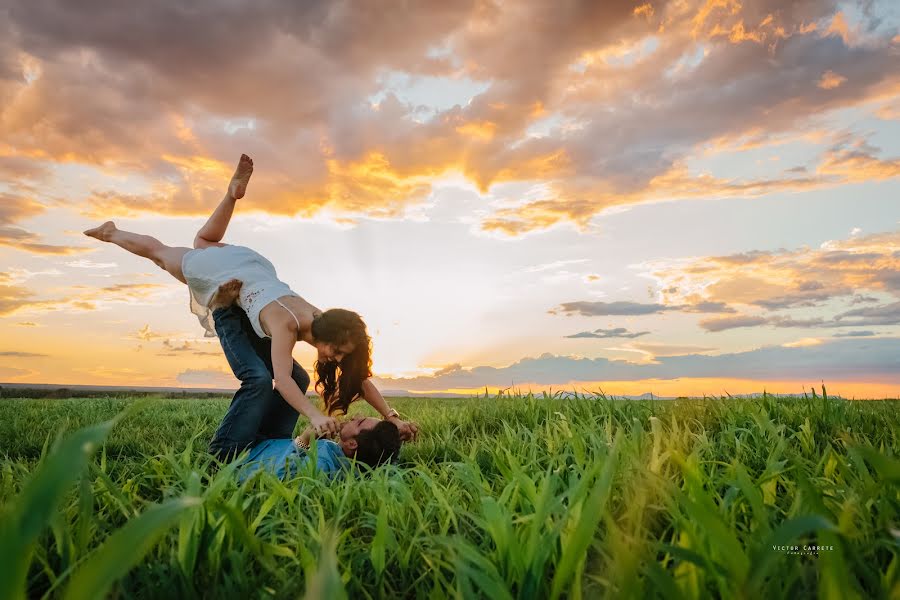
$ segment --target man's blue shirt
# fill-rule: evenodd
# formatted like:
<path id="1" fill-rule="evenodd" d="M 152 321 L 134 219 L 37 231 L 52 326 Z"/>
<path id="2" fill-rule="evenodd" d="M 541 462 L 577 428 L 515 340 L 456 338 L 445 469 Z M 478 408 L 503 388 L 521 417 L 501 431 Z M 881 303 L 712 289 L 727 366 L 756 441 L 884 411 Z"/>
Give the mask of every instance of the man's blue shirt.
<path id="1" fill-rule="evenodd" d="M 329 440 L 316 440 L 314 450 L 305 451 L 297 448 L 292 439 L 283 438 L 266 440 L 254 446 L 238 468 L 238 479 L 242 482 L 260 469 L 265 469 L 283 480 L 295 475 L 311 461 L 315 450 L 315 470 L 326 472 L 332 478 L 350 462 L 344 454 L 339 444 Z"/>

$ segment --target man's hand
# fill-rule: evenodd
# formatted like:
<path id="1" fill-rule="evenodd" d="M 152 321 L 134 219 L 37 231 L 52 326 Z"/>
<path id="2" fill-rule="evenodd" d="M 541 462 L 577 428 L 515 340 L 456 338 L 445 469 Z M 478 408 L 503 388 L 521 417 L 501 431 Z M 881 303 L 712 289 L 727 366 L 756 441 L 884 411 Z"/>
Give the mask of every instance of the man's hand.
<path id="1" fill-rule="evenodd" d="M 418 426 L 413 422 L 404 421 L 398 417 L 393 416 L 387 419 L 387 420 L 393 423 L 398 428 L 401 440 L 402 441 L 414 441 L 418 434 Z"/>

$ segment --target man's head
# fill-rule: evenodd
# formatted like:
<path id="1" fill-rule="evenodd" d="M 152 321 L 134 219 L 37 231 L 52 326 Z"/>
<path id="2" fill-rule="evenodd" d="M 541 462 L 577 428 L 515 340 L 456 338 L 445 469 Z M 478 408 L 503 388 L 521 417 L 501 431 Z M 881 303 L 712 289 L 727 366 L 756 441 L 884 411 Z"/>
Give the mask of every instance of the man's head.
<path id="1" fill-rule="evenodd" d="M 375 467 L 382 463 L 392 461 L 399 453 L 401 443 L 399 431 L 393 423 L 370 417 L 355 417 L 343 424 L 340 433 L 340 445 L 345 455 L 371 467 Z"/>

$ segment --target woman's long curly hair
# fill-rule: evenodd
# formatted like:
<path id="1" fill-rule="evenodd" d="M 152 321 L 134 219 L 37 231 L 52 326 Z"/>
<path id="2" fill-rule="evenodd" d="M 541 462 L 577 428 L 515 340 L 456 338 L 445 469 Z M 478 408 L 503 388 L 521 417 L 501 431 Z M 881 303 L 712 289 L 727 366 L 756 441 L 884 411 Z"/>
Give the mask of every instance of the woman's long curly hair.
<path id="1" fill-rule="evenodd" d="M 351 341 L 355 350 L 342 358 L 341 363 L 315 361 L 316 380 L 315 388 L 324 400 L 326 410 L 328 414 L 346 414 L 349 404 L 361 394 L 362 382 L 371 376 L 371 341 L 360 315 L 352 311 L 337 308 L 325 311 L 314 318 L 311 326 L 312 334 L 315 340 L 334 344 L 339 347 Z"/>

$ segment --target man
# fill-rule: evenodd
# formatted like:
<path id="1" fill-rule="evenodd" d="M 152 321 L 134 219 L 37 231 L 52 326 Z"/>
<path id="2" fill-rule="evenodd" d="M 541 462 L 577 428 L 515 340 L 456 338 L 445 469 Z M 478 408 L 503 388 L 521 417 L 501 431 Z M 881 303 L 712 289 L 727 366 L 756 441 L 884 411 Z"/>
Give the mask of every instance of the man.
<path id="1" fill-rule="evenodd" d="M 272 386 L 271 339 L 257 336 L 244 310 L 236 304 L 217 308 L 212 313 L 216 331 L 229 364 L 242 385 L 234 396 L 228 410 L 209 445 L 209 451 L 223 462 L 231 460 L 246 448 L 252 448 L 248 461 L 261 460 L 283 464 L 289 455 L 295 460 L 294 442 L 291 438 L 299 415 Z M 395 423 L 371 418 L 356 418 L 343 425 L 340 433 L 341 445 L 323 439 L 316 442 L 316 450 L 323 452 L 317 462 L 322 470 L 331 471 L 339 463 L 338 458 L 355 457 L 371 466 L 393 458 L 399 450 L 400 434 Z M 293 361 L 292 377 L 302 392 L 306 394 L 311 378 L 298 363 Z M 307 430 L 297 440 L 309 447 L 311 430 Z M 308 455 L 303 447 L 295 450 L 303 459 Z M 356 441 L 360 434 L 362 443 Z"/>
<path id="2" fill-rule="evenodd" d="M 369 417 L 357 417 L 342 424 L 338 442 L 325 439 L 315 439 L 313 429 L 309 427 L 296 439 L 268 439 L 252 447 L 249 454 L 238 469 L 238 479 L 242 482 L 261 469 L 267 469 L 282 480 L 295 475 L 313 461 L 316 470 L 328 473 L 331 477 L 350 466 L 350 458 L 373 468 L 385 462 L 391 462 L 398 456 L 401 443 L 398 429 L 393 423 Z"/>
<path id="3" fill-rule="evenodd" d="M 226 357 L 236 378 L 240 379 L 240 387 L 234 395 L 232 401 L 209 446 L 209 452 L 225 462 L 231 460 L 244 449 L 268 439 L 292 437 L 299 413 L 291 407 L 273 387 L 273 368 L 271 360 L 271 339 L 257 337 L 245 312 L 237 304 L 213 310 L 215 328 Z M 294 360 L 291 376 L 305 395 L 311 381 L 309 374 Z"/>

